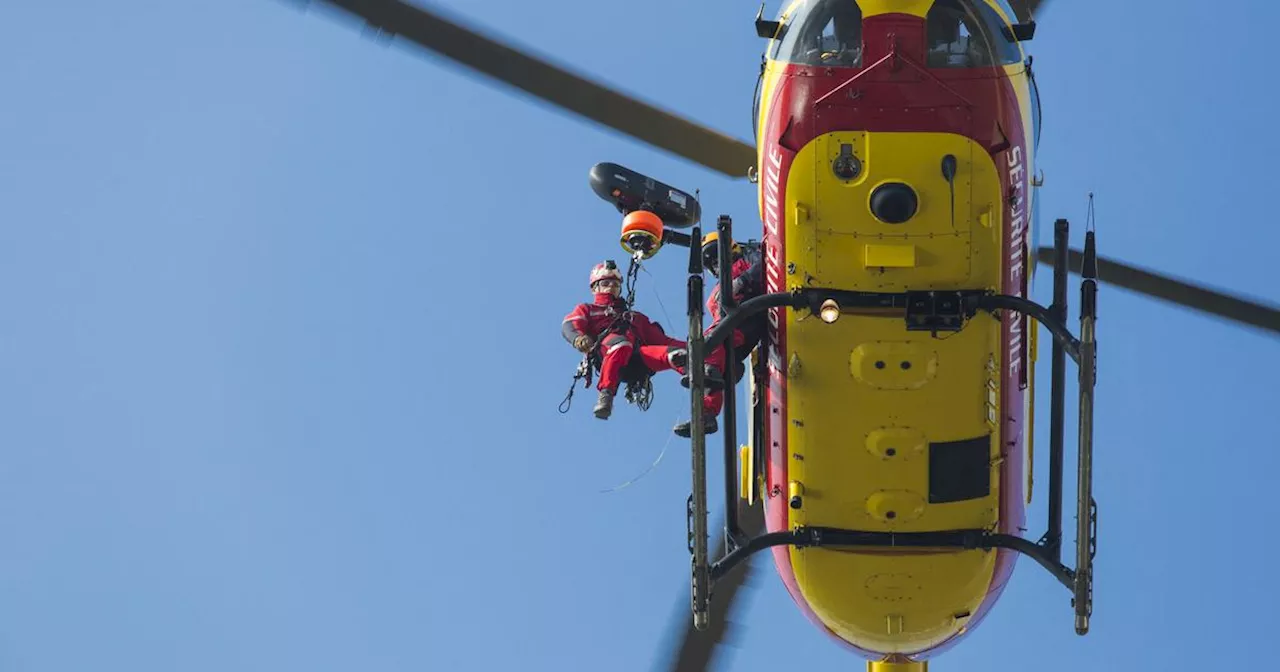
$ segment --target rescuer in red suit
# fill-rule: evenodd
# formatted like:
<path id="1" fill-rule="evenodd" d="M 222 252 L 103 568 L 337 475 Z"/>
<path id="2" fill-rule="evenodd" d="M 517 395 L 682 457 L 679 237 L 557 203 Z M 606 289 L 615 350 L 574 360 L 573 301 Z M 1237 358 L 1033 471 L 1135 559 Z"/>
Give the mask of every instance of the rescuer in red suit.
<path id="1" fill-rule="evenodd" d="M 607 419 L 611 414 L 613 401 L 625 370 L 637 355 L 640 363 L 651 373 L 674 369 L 683 374 L 687 357 L 686 342 L 666 336 L 662 328 L 640 312 L 631 309 L 620 295 L 623 277 L 612 260 L 595 265 L 589 279 L 594 302 L 578 304 L 563 320 L 561 335 L 580 352 L 589 353 L 598 348 L 600 376 L 597 386 L 599 394 L 597 403 L 593 410 L 596 418 Z"/>
<path id="2" fill-rule="evenodd" d="M 727 384 L 736 384 L 745 368 L 744 362 L 761 339 L 766 329 L 766 312 L 749 318 L 732 332 L 731 339 L 734 349 L 733 376 L 725 376 L 725 352 L 723 342 L 708 353 L 705 359 L 709 375 L 725 380 Z M 732 263 L 729 281 L 737 305 L 763 293 L 763 257 L 757 245 L 744 246 L 734 243 L 731 254 Z M 711 434 L 718 429 L 717 417 L 723 406 L 723 391 L 717 390 L 706 393 L 704 400 L 704 433 Z M 718 232 L 712 232 L 703 238 L 702 250 L 704 268 L 720 279 Z M 713 288 L 706 305 L 712 319 L 711 323 L 704 333 L 708 336 L 723 318 L 720 308 L 721 279 Z M 691 434 L 691 423 L 687 421 L 676 425 L 674 430 L 677 435 L 688 438 Z"/>

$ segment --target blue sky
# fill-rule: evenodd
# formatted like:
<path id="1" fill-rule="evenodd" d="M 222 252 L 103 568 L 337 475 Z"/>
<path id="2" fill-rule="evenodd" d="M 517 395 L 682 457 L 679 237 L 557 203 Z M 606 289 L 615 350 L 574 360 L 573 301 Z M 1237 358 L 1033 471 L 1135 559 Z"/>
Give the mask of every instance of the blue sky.
<path id="1" fill-rule="evenodd" d="M 401 44 L 380 45 L 335 15 L 273 0 L 10 3 L 0 13 L 0 410 L 0 669 L 29 672 L 96 670 L 646 670 L 660 657 L 676 618 L 686 618 L 688 442 L 673 441 L 659 467 L 625 490 L 601 494 L 647 469 L 688 404 L 674 378 L 661 379 L 649 413 L 621 405 L 609 423 L 596 420 L 581 389 L 569 415 L 556 413 L 578 358 L 558 335 L 561 316 L 585 296 L 588 269 L 602 257 L 619 258 L 616 214 L 587 189 L 587 168 L 602 160 L 622 163 L 702 195 L 706 214 L 732 214 L 740 232 L 759 235 L 752 185 L 720 177 L 492 86 Z M 1067 591 L 1025 560 L 992 616 L 960 646 L 934 662 L 934 670 L 1036 670 L 1196 669 L 1208 659 L 1251 657 L 1270 635 L 1280 583 L 1268 559 L 1277 509 L 1271 476 L 1280 465 L 1272 419 L 1280 370 L 1276 340 L 1107 287 L 1102 290 L 1095 493 L 1101 510 L 1095 613 L 1091 635 L 1075 636 Z M 1277 301 L 1273 253 L 1280 242 L 1270 201 L 1277 144 L 1265 86 L 1274 77 L 1268 29 L 1279 11 L 1261 2 L 1219 21 L 1191 3 L 1054 1 L 1033 44 L 1044 107 L 1042 243 L 1055 216 L 1071 217 L 1079 245 L 1088 191 L 1095 191 L 1102 253 Z M 446 5 L 447 9 L 623 88 L 742 138 L 751 137 L 750 104 L 762 45 L 750 24 L 758 6 L 737 1 L 545 4 L 490 0 Z M 719 669 L 860 669 L 862 664 L 807 624 L 770 570 L 733 614 L 740 628 Z M 655 257 L 639 289 L 639 305 L 674 331 L 680 329 L 682 258 Z M 1039 405 L 1033 539 L 1043 530 L 1048 396 Z M 1047 303 L 1050 283 L 1042 276 L 1034 292 Z"/>

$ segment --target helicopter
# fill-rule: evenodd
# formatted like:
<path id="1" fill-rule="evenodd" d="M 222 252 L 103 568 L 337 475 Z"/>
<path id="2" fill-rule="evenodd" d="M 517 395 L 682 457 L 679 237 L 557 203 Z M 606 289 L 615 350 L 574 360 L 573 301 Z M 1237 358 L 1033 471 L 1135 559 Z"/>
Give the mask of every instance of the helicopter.
<path id="1" fill-rule="evenodd" d="M 1069 222 L 1055 220 L 1052 247 L 1034 248 L 1039 229 L 1035 152 L 1040 134 L 1039 95 L 1028 51 L 1043 3 L 996 0 L 789 0 L 774 21 L 757 14 L 754 29 L 766 46 L 755 105 L 756 143 L 743 143 L 558 68 L 409 3 L 392 0 L 327 0 L 385 35 L 397 35 L 558 106 L 711 169 L 756 184 L 766 266 L 764 294 L 738 305 L 722 295 L 727 319 L 704 335 L 700 214 L 685 192 L 615 164 L 596 165 L 591 186 L 626 216 L 620 240 L 628 252 L 650 257 L 667 244 L 689 248 L 689 381 L 692 414 L 693 490 L 688 503 L 692 617 L 670 669 L 705 670 L 725 632 L 725 614 L 742 584 L 749 562 L 767 550 L 796 605 L 820 630 L 865 659 L 873 672 L 920 670 L 975 629 L 997 602 L 1020 554 L 1041 565 L 1070 591 L 1078 634 L 1089 632 L 1098 510 L 1092 494 L 1092 404 L 1096 365 L 1097 289 L 1100 281 L 1279 334 L 1280 310 L 1100 257 L 1094 232 L 1086 231 L 1084 250 L 1068 248 Z M 745 403 L 748 443 L 737 446 L 734 385 L 725 385 L 724 459 L 726 492 L 724 534 L 714 552 L 709 542 L 705 435 L 701 434 L 702 358 L 744 320 L 764 318 L 767 334 L 752 356 Z M 1051 336 L 1048 529 L 1037 542 L 1019 536 L 1031 492 L 1033 409 L 1041 325 Z M 1067 357 L 1077 365 L 1080 404 L 1074 568 L 1061 562 Z M 1053 304 L 1042 307 L 1027 298 L 1039 262 L 1053 268 Z M 1079 336 L 1066 325 L 1069 272 L 1081 276 Z M 728 267 L 734 224 L 722 215 L 716 223 L 720 269 Z"/>

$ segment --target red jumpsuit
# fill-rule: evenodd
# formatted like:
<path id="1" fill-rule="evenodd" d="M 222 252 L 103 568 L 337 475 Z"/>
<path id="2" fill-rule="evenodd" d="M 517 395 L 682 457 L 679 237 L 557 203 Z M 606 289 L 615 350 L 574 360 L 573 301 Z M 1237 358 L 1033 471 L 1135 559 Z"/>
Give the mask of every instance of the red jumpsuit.
<path id="1" fill-rule="evenodd" d="M 757 250 L 748 249 L 732 263 L 730 280 L 737 305 L 762 293 L 763 281 L 762 257 Z M 745 359 L 764 333 L 765 313 L 752 317 L 733 331 L 731 337 L 736 360 L 735 365 Z M 706 362 L 721 372 L 727 386 L 736 379 L 732 370 L 726 372 L 724 343 L 722 343 L 706 355 Z M 709 335 L 722 318 L 719 305 L 721 284 L 716 283 L 707 302 L 707 309 L 712 318 L 711 324 L 703 334 Z M 712 391 L 704 399 L 704 406 L 709 412 L 718 415 L 723 405 L 723 391 Z"/>
<path id="2" fill-rule="evenodd" d="M 668 336 L 660 327 L 639 311 L 632 311 L 628 328 L 617 328 L 604 333 L 627 308 L 625 300 L 608 293 L 595 293 L 593 303 L 580 303 L 565 318 L 562 324 L 562 336 L 571 343 L 582 334 L 598 340 L 598 350 L 601 357 L 600 374 L 597 389 L 615 393 L 621 381 L 621 373 L 637 351 L 644 365 L 653 373 L 674 369 L 684 375 L 686 367 L 676 367 L 671 360 L 673 355 L 687 347 L 685 342 Z M 710 409 L 709 401 L 704 401 L 704 407 Z"/>

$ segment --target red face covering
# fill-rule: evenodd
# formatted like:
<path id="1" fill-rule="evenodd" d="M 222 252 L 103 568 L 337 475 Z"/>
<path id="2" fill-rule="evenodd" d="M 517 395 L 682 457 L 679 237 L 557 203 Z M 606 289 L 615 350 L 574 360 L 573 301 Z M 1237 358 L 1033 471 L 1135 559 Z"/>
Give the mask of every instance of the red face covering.
<path id="1" fill-rule="evenodd" d="M 620 293 L 620 283 L 614 283 L 614 287 L 618 287 L 619 291 L 617 294 L 605 288 L 607 281 L 601 281 L 593 287 L 594 298 L 596 305 L 606 305 L 616 300 Z"/>

